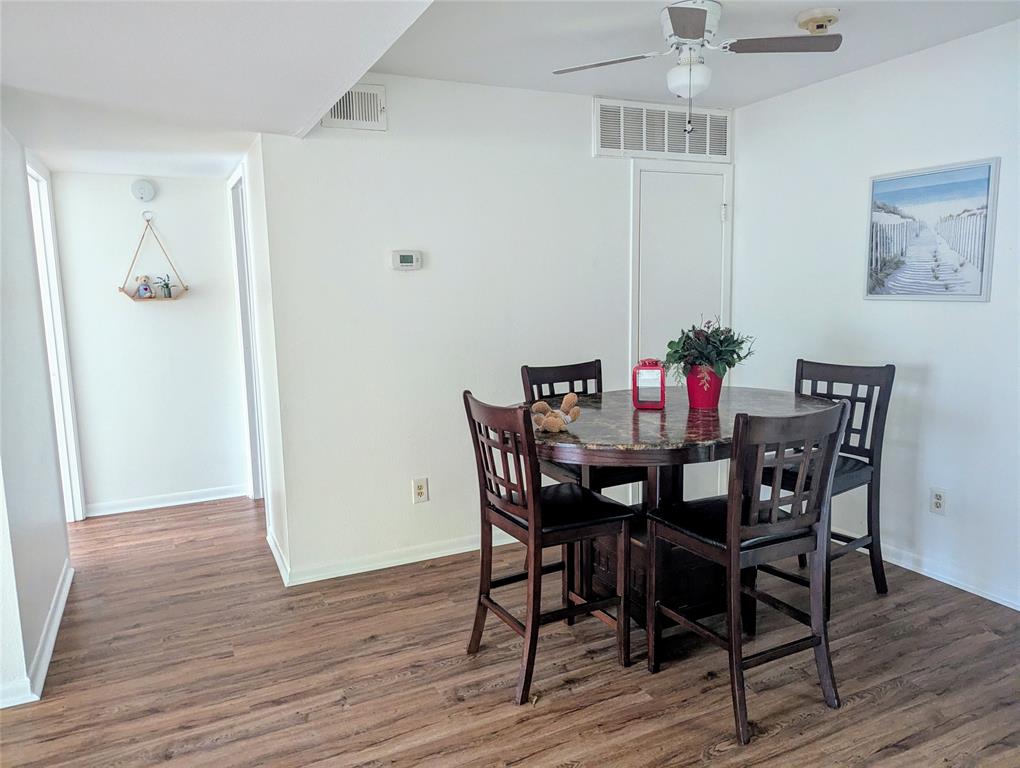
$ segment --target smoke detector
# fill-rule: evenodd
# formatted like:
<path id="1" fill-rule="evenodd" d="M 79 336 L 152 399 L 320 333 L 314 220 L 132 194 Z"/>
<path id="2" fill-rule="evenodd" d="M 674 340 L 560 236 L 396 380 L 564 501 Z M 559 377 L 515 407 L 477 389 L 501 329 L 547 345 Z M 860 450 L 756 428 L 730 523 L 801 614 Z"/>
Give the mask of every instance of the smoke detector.
<path id="1" fill-rule="evenodd" d="M 797 26 L 813 35 L 825 34 L 829 28 L 837 23 L 839 10 L 838 8 L 816 8 L 799 13 L 796 18 Z"/>

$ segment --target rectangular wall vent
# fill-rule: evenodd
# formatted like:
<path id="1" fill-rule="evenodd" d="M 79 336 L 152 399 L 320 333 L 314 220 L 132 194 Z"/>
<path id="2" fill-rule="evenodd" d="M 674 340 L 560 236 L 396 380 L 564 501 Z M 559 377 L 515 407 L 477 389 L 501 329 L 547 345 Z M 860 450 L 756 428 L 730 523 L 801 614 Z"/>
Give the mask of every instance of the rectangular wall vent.
<path id="1" fill-rule="evenodd" d="M 349 91 L 335 104 L 321 121 L 321 125 L 325 127 L 365 129 L 370 130 L 387 130 L 385 87 L 380 85 L 357 85 Z"/>
<path id="2" fill-rule="evenodd" d="M 594 98 L 594 131 L 593 152 L 594 156 L 656 158 L 721 162 L 731 162 L 729 122 L 732 114 L 727 110 L 695 109 L 691 117 L 694 130 L 689 134 L 685 133 L 688 112 L 681 104 L 674 108 L 663 105 Z"/>

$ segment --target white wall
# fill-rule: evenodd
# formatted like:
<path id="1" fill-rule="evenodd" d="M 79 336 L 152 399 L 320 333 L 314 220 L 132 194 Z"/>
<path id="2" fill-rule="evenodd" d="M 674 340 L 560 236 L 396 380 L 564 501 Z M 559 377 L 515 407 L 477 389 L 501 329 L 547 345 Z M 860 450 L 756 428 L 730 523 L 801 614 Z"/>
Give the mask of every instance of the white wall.
<path id="1" fill-rule="evenodd" d="M 755 354 L 734 379 L 744 385 L 791 387 L 796 357 L 854 364 L 895 363 L 897 369 L 883 459 L 882 526 L 885 558 L 1010 605 L 1020 606 L 1017 473 L 1018 467 L 1018 174 L 1018 23 L 1014 23 L 815 85 L 738 110 L 735 116 L 734 322 L 738 329 L 758 336 Z M 993 156 L 1002 157 L 991 301 L 987 303 L 865 301 L 869 176 Z M 836 501 L 834 526 L 853 532 L 864 532 L 865 492 L 856 491 Z M 949 514 L 942 518 L 928 512 L 930 486 L 948 489 Z"/>
<path id="2" fill-rule="evenodd" d="M 3 639 L 0 643 L 0 705 L 6 706 L 38 698 L 73 572 L 70 568 L 39 284 L 30 214 L 24 149 L 4 127 L 0 155 L 2 162 L 2 256 L 0 270 L 0 458 L 3 500 L 0 572 L 3 582 L 0 611 Z"/>
<path id="3" fill-rule="evenodd" d="M 521 399 L 519 365 L 603 358 L 608 388 L 627 383 L 629 164 L 591 158 L 591 99 L 586 97 L 374 75 L 366 80 L 387 85 L 388 132 L 318 129 L 302 141 L 267 135 L 262 140 L 286 478 L 291 582 L 302 581 L 477 547 L 477 486 L 460 393 L 467 387 L 485 401 L 504 403 Z M 419 272 L 397 273 L 390 268 L 390 250 L 411 247 L 425 251 L 425 268 Z M 412 477 L 428 475 L 432 501 L 415 507 L 410 503 Z"/>
<path id="4" fill-rule="evenodd" d="M 234 263 L 226 183 L 217 179 L 154 178 L 159 192 L 152 202 L 142 204 L 130 195 L 131 176 L 54 173 L 53 188 L 71 360 L 75 384 L 87 516 L 244 494 L 248 476 L 241 367 L 235 303 Z M 154 226 L 190 291 L 176 302 L 135 303 L 117 292 L 142 232 L 142 209 L 155 212 Z M 148 234 L 129 282 L 129 291 L 137 274 L 153 275 L 170 271 L 152 236 Z"/>

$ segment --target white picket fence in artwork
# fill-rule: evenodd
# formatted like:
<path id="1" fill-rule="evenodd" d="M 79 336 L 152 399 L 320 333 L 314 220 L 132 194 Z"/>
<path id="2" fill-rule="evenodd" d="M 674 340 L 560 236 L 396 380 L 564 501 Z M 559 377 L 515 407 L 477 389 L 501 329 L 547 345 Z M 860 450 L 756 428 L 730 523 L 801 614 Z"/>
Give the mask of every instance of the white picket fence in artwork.
<path id="1" fill-rule="evenodd" d="M 890 259 L 894 258 L 905 259 L 910 240 L 916 237 L 921 230 L 921 222 L 904 219 L 898 222 L 872 222 L 871 233 L 870 267 L 873 272 L 880 272 L 884 264 Z"/>
<path id="2" fill-rule="evenodd" d="M 936 231 L 948 244 L 956 252 L 979 271 L 983 269 L 984 242 L 987 220 L 987 209 L 980 209 L 967 211 L 957 214 L 941 217 L 936 224 Z"/>

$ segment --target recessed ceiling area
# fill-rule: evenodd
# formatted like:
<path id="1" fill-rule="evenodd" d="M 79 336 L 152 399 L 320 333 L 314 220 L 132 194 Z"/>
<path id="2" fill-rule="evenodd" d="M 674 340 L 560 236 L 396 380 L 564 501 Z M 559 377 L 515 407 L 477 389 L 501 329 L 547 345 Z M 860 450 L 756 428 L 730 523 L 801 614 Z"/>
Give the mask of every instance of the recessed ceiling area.
<path id="1" fill-rule="evenodd" d="M 427 0 L 383 2 L 113 2 L 5 2 L 0 4 L 2 43 L 0 55 L 5 125 L 20 131 L 19 139 L 61 170 L 72 156 L 85 161 L 85 169 L 128 173 L 131 157 L 173 159 L 174 153 L 205 152 L 205 158 L 181 158 L 183 174 L 197 167 L 217 167 L 219 155 L 235 151 L 240 133 L 250 132 L 242 148 L 249 146 L 254 131 L 303 136 L 429 4 Z"/>
<path id="2" fill-rule="evenodd" d="M 665 2 L 456 2 L 436 0 L 373 67 L 374 72 L 492 85 L 659 102 L 674 100 L 666 88 L 666 72 L 676 61 L 666 56 L 559 76 L 551 75 L 553 69 L 665 49 L 658 16 Z M 1020 18 L 1020 3 L 973 0 L 950 2 L 893 2 L 849 0 L 840 3 L 811 0 L 774 2 L 725 0 L 716 42 L 732 38 L 805 34 L 796 25 L 797 13 L 819 6 L 839 5 L 839 22 L 831 31 L 843 34 L 843 46 L 835 53 L 733 55 L 709 51 L 705 57 L 712 70 L 712 84 L 698 99 L 704 107 L 736 108 Z"/>

